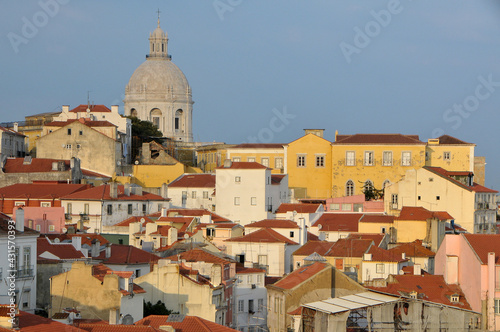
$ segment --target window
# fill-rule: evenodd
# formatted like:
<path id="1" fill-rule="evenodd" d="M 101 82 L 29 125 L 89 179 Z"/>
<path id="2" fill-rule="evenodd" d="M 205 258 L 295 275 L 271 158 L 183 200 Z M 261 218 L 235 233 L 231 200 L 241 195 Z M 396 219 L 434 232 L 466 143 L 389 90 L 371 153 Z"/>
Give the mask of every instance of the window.
<path id="1" fill-rule="evenodd" d="M 31 258 L 31 247 L 23 247 L 23 265 L 26 270 L 30 268 Z"/>
<path id="2" fill-rule="evenodd" d="M 203 191 L 203 197 L 204 199 L 208 199 L 209 198 L 208 191 Z"/>
<path id="3" fill-rule="evenodd" d="M 35 226 L 35 230 L 38 232 L 42 231 L 41 230 L 41 224 L 40 226 L 39 224 Z"/>
<path id="4" fill-rule="evenodd" d="M 294 236 L 294 231 L 290 231 L 290 238 L 293 238 Z"/>
<path id="5" fill-rule="evenodd" d="M 420 201 L 421 200 L 421 196 L 419 196 L 416 198 Z"/>
<path id="6" fill-rule="evenodd" d="M 342 206 L 342 211 L 351 211 L 351 209 L 352 205 L 349 203 L 343 203 Z"/>
<path id="7" fill-rule="evenodd" d="M 385 270 L 384 267 L 386 266 L 383 264 L 376 264 L 376 273 L 381 274 L 383 274 Z"/>
<path id="8" fill-rule="evenodd" d="M 324 158 L 326 157 L 322 156 L 316 156 L 316 167 L 322 167 L 326 166 L 324 164 Z"/>
<path id="9" fill-rule="evenodd" d="M 244 300 L 238 300 L 238 312 L 244 312 Z"/>
<path id="10" fill-rule="evenodd" d="M 440 200 L 440 196 L 436 196 L 436 200 Z"/>
<path id="11" fill-rule="evenodd" d="M 247 284 L 252 284 L 253 282 L 253 278 L 251 274 L 250 273 L 247 277 L 247 282 L 248 280 Z"/>
<path id="12" fill-rule="evenodd" d="M 276 298 L 274 300 L 274 312 L 276 313 L 278 312 L 279 304 L 279 300 L 280 299 Z"/>
<path id="13" fill-rule="evenodd" d="M 88 216 L 89 212 L 89 203 L 85 203 L 84 206 L 84 214 L 87 214 Z"/>
<path id="14" fill-rule="evenodd" d="M 51 202 L 41 202 L 41 207 L 51 207 Z"/>
<path id="15" fill-rule="evenodd" d="M 403 151 L 402 154 L 402 166 L 411 166 L 411 152 L 407 151 Z"/>
<path id="16" fill-rule="evenodd" d="M 265 157 L 267 158 L 261 158 L 261 164 L 264 166 L 269 167 L 269 158 Z"/>
<path id="17" fill-rule="evenodd" d="M 239 207 L 240 203 L 240 197 L 234 197 L 234 205 L 238 205 Z"/>
<path id="18" fill-rule="evenodd" d="M 258 264 L 261 266 L 266 267 L 267 265 L 268 259 L 267 255 L 258 255 Z"/>
<path id="19" fill-rule="evenodd" d="M 112 210 L 113 212 L 112 206 L 113 205 L 109 204 L 107 206 L 107 215 L 112 215 Z"/>
<path id="20" fill-rule="evenodd" d="M 500 314 L 500 299 L 495 299 L 494 302 L 494 310 L 495 314 Z"/>
<path id="21" fill-rule="evenodd" d="M 304 155 L 297 155 L 297 167 L 306 167 L 306 156 Z"/>
<path id="22" fill-rule="evenodd" d="M 187 200 L 187 191 L 182 191 L 182 205 L 185 205 Z"/>
<path id="23" fill-rule="evenodd" d="M 67 135 L 71 135 L 72 131 L 71 128 L 68 128 L 67 131 Z"/>
<path id="24" fill-rule="evenodd" d="M 262 281 L 263 281 L 262 279 L 263 275 L 259 274 L 257 276 L 257 284 L 262 285 Z"/>
<path id="25" fill-rule="evenodd" d="M 275 168 L 278 169 L 282 169 L 283 167 L 283 158 L 279 157 L 276 157 L 275 160 Z"/>
<path id="26" fill-rule="evenodd" d="M 233 162 L 240 162 L 241 161 L 240 157 L 234 157 L 233 160 Z"/>
<path id="27" fill-rule="evenodd" d="M 251 298 L 248 302 L 248 309 L 249 313 L 251 313 L 255 312 L 254 309 L 254 300 L 252 299 Z"/>
<path id="28" fill-rule="evenodd" d="M 128 204 L 127 207 L 127 211 L 129 215 L 133 213 L 133 206 L 132 204 Z"/>
<path id="29" fill-rule="evenodd" d="M 260 311 L 262 311 L 264 307 L 264 303 L 263 300 L 265 299 L 261 298 L 259 299 L 258 300 L 258 306 L 257 310 Z"/>
<path id="30" fill-rule="evenodd" d="M 340 210 L 340 204 L 338 203 L 334 203 L 330 204 L 330 210 Z"/>
<path id="31" fill-rule="evenodd" d="M 364 154 L 364 166 L 373 166 L 374 164 L 374 152 L 372 151 L 365 151 Z"/>
<path id="32" fill-rule="evenodd" d="M 27 309 L 28 307 L 29 309 L 30 297 L 30 290 L 24 290 L 22 295 L 23 297 L 22 302 L 23 308 Z"/>
<path id="33" fill-rule="evenodd" d="M 251 197 L 251 205 L 254 206 L 256 205 L 256 197 Z"/>
<path id="34" fill-rule="evenodd" d="M 383 166 L 392 166 L 392 159 L 393 159 L 392 155 L 392 151 L 384 151 L 383 154 Z"/>
<path id="35" fill-rule="evenodd" d="M 214 237 L 215 235 L 215 228 L 208 228 L 207 227 L 206 232 L 207 237 Z"/>
<path id="36" fill-rule="evenodd" d="M 346 163 L 345 161 L 346 166 L 355 166 L 355 151 L 347 151 L 346 154 Z"/>
<path id="37" fill-rule="evenodd" d="M 71 214 L 72 212 L 72 203 L 67 203 L 66 212 L 67 214 Z"/>
<path id="38" fill-rule="evenodd" d="M 79 133 L 80 137 L 81 136 L 83 135 L 83 131 L 80 130 Z"/>
<path id="39" fill-rule="evenodd" d="M 142 210 L 143 214 L 146 214 L 147 212 L 147 205 L 145 204 L 142 205 Z"/>
<path id="40" fill-rule="evenodd" d="M 451 159 L 451 152 L 444 152 L 443 155 L 443 160 L 448 161 L 452 160 Z"/>
<path id="41" fill-rule="evenodd" d="M 235 183 L 240 183 L 241 181 L 241 177 L 240 176 L 236 176 L 235 179 Z"/>
<path id="42" fill-rule="evenodd" d="M 353 196 L 354 194 L 354 182 L 352 180 L 348 180 L 346 184 L 346 196 Z"/>
<path id="43" fill-rule="evenodd" d="M 49 225 L 49 232 L 54 232 L 55 230 L 55 225 Z"/>
<path id="44" fill-rule="evenodd" d="M 381 233 L 384 234 L 386 233 L 386 227 L 381 227 Z"/>
<path id="45" fill-rule="evenodd" d="M 196 197 L 196 191 L 192 191 L 192 198 L 195 199 Z"/>
<path id="46" fill-rule="evenodd" d="M 254 157 L 248 157 L 247 160 L 249 162 L 255 162 L 256 160 L 256 158 Z"/>
<path id="47" fill-rule="evenodd" d="M 71 149 L 72 147 L 72 145 L 70 144 L 66 144 L 65 148 L 67 149 Z"/>
<path id="48" fill-rule="evenodd" d="M 76 146 L 77 149 L 80 149 L 81 147 L 80 143 L 79 145 L 78 143 Z"/>
<path id="49" fill-rule="evenodd" d="M 391 199 L 391 208 L 393 209 L 397 209 L 398 207 L 398 195 L 396 194 L 392 194 Z"/>

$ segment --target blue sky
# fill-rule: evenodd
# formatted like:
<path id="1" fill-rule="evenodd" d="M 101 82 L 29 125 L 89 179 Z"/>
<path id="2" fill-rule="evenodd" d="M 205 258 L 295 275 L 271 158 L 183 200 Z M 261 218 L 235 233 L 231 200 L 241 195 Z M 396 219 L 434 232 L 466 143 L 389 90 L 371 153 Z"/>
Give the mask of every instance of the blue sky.
<path id="1" fill-rule="evenodd" d="M 418 134 L 423 141 L 443 133 L 477 144 L 476 155 L 487 156 L 486 185 L 500 190 L 498 135 L 500 100 L 500 4 L 496 1 L 421 0 L 311 1 L 214 0 L 204 1 L 97 1 L 53 0 L 27 1 L 3 0 L 0 24 L 1 97 L 0 122 L 22 120 L 26 115 L 59 110 L 62 104 L 76 105 L 86 103 L 88 90 L 94 104 L 118 104 L 122 112 L 124 88 L 133 72 L 146 58 L 149 33 L 156 27 L 157 9 L 161 9 L 161 27 L 169 33 L 169 49 L 173 62 L 183 70 L 193 90 L 194 108 L 193 130 L 196 141 L 238 143 L 251 141 L 285 143 L 302 136 L 304 128 L 324 128 L 326 138 L 333 140 L 336 129 L 342 134 L 369 133 L 391 133 Z M 275 117 L 281 118 L 283 125 L 272 125 Z"/>

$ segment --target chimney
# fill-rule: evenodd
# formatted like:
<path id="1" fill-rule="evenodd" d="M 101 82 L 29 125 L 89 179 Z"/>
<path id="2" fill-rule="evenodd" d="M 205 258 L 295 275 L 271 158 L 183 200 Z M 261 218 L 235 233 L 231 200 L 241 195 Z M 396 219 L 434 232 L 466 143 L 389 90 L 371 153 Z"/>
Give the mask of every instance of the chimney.
<path id="1" fill-rule="evenodd" d="M 58 169 L 58 162 L 52 162 L 52 169 L 53 171 L 57 171 Z"/>
<path id="2" fill-rule="evenodd" d="M 91 256 L 94 257 L 98 257 L 100 253 L 100 241 L 95 239 L 90 243 L 92 244 L 91 249 Z"/>
<path id="3" fill-rule="evenodd" d="M 105 252 L 105 256 L 106 258 L 110 258 L 111 256 L 111 243 L 107 243 L 106 245 Z"/>
<path id="4" fill-rule="evenodd" d="M 164 206 L 161 210 L 161 217 L 167 217 L 167 210 L 169 210 L 165 207 Z"/>
<path id="5" fill-rule="evenodd" d="M 161 187 L 161 191 L 160 194 L 162 198 L 167 199 L 168 197 L 168 187 L 166 183 L 163 183 Z"/>
<path id="6" fill-rule="evenodd" d="M 128 196 L 130 196 L 131 191 L 131 187 L 130 183 L 125 183 L 124 186 L 124 194 Z"/>
<path id="7" fill-rule="evenodd" d="M 16 132 L 18 132 L 18 123 L 16 122 L 14 122 L 13 126 L 13 130 Z"/>
<path id="8" fill-rule="evenodd" d="M 64 113 L 68 113 L 69 111 L 69 105 L 63 105 L 62 108 L 62 112 Z"/>
<path id="9" fill-rule="evenodd" d="M 403 260 L 407 259 L 406 258 L 406 253 L 403 252 L 401 255 Z"/>
<path id="10" fill-rule="evenodd" d="M 232 164 L 232 161 L 229 159 L 225 159 L 224 162 L 224 168 L 231 168 Z"/>
<path id="11" fill-rule="evenodd" d="M 24 209 L 20 207 L 16 210 L 16 231 L 20 232 L 24 232 Z"/>
<path id="12" fill-rule="evenodd" d="M 299 245 L 304 245 L 307 241 L 307 229 L 305 223 L 305 218 L 299 218 L 299 228 L 300 226 L 299 235 Z"/>
<path id="13" fill-rule="evenodd" d="M 415 264 L 413 267 L 413 274 L 416 275 L 421 275 L 421 268 L 420 264 Z"/>
<path id="14" fill-rule="evenodd" d="M 363 260 L 366 261 L 371 261 L 372 259 L 372 254 L 370 253 L 364 253 L 363 256 Z"/>
<path id="15" fill-rule="evenodd" d="M 112 105 L 111 108 L 112 113 L 118 113 L 119 107 L 118 105 Z"/>
<path id="16" fill-rule="evenodd" d="M 119 313 L 119 309 L 117 308 L 112 308 L 114 309 L 110 309 L 109 314 L 109 325 L 117 325 L 119 322 L 119 318 L 120 314 Z"/>
<path id="17" fill-rule="evenodd" d="M 305 135 L 312 134 L 313 134 L 319 137 L 323 138 L 325 129 L 304 129 Z"/>
<path id="18" fill-rule="evenodd" d="M 178 232 L 177 228 L 173 227 L 171 227 L 168 232 L 167 245 L 169 246 L 176 242 L 178 238 Z"/>
<path id="19" fill-rule="evenodd" d="M 82 247 L 82 238 L 79 236 L 74 236 L 71 238 L 72 244 L 73 246 L 76 250 L 81 251 Z"/>
<path id="20" fill-rule="evenodd" d="M 117 184 L 116 182 L 112 182 L 110 185 L 110 190 L 109 194 L 111 198 L 115 198 L 116 199 L 118 195 L 117 193 L 118 187 L 117 189 Z"/>

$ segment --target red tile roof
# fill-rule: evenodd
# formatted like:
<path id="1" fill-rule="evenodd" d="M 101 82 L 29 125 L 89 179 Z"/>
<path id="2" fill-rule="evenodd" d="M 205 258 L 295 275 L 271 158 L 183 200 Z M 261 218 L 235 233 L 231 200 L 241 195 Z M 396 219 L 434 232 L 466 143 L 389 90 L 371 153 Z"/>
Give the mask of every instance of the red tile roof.
<path id="1" fill-rule="evenodd" d="M 293 255 L 300 256 L 308 256 L 314 253 L 315 252 L 323 256 L 330 251 L 333 246 L 336 242 L 319 241 L 315 241 L 311 240 L 309 241 L 294 252 Z"/>
<path id="2" fill-rule="evenodd" d="M 293 203 L 282 203 L 278 208 L 276 212 L 277 213 L 283 213 L 296 211 L 298 213 L 316 213 L 320 207 L 322 205 L 320 204 L 313 204 Z"/>
<path id="3" fill-rule="evenodd" d="M 53 121 L 46 124 L 43 126 L 50 127 L 64 127 L 74 122 L 79 122 L 89 127 L 118 127 L 112 123 L 108 121 L 95 121 L 83 118 L 79 118 L 81 119 L 69 119 L 66 121 Z"/>
<path id="4" fill-rule="evenodd" d="M 375 243 L 371 240 L 367 239 L 362 239 L 342 238 L 337 241 L 331 249 L 330 251 L 325 254 L 325 256 L 334 257 L 356 257 L 361 258 L 364 253 L 368 252 L 369 248 Z"/>
<path id="5" fill-rule="evenodd" d="M 264 219 L 259 221 L 251 223 L 246 225 L 245 228 L 287 228 L 300 229 L 300 228 L 295 221 L 283 219 Z"/>
<path id="6" fill-rule="evenodd" d="M 498 193 L 498 191 L 491 189 L 485 187 L 476 183 L 474 183 L 472 187 L 472 190 L 475 192 L 495 193 Z"/>
<path id="7" fill-rule="evenodd" d="M 187 216 L 198 217 L 206 215 L 211 215 L 211 218 L 214 223 L 217 222 L 229 222 L 230 220 L 220 216 L 205 209 L 194 209 L 172 208 L 167 211 L 167 215 L 169 216 L 176 215 Z M 161 212 L 158 212 L 156 217 L 160 217 Z"/>
<path id="8" fill-rule="evenodd" d="M 371 240 L 374 242 L 375 246 L 379 247 L 381 243 L 386 235 L 387 234 L 379 233 L 350 233 L 348 237 L 348 238 L 353 239 L 366 239 Z"/>
<path id="9" fill-rule="evenodd" d="M 417 292 L 417 298 L 419 299 L 461 308 L 471 310 L 471 308 L 464 295 L 459 285 L 445 283 L 444 276 L 440 275 L 428 275 L 393 275 L 394 283 L 390 283 L 385 287 L 367 287 L 375 290 L 392 294 L 409 297 L 411 292 Z M 450 296 L 458 293 L 460 302 L 456 303 L 451 302 Z"/>
<path id="10" fill-rule="evenodd" d="M 62 260 L 63 259 L 81 259 L 85 257 L 81 251 L 76 250 L 74 246 L 70 243 L 66 244 L 66 243 L 53 244 L 48 241 L 46 237 L 39 237 L 37 240 L 37 254 L 40 255 L 44 253 L 44 252 L 48 252 Z"/>
<path id="11" fill-rule="evenodd" d="M 139 264 L 154 263 L 158 261 L 160 257 L 148 252 L 130 245 L 125 245 L 111 244 L 111 254 L 109 258 L 105 258 L 105 251 L 102 251 L 98 257 L 94 258 L 94 260 L 99 260 L 106 264 Z"/>
<path id="12" fill-rule="evenodd" d="M 95 332 L 158 332 L 161 330 L 148 326 L 123 325 L 96 324 L 80 324 L 79 327 L 84 330 L 80 331 Z"/>
<path id="13" fill-rule="evenodd" d="M 464 236 L 466 241 L 468 242 L 479 258 L 482 264 L 487 264 L 488 260 L 488 252 L 495 252 L 495 263 L 498 264 L 500 263 L 500 234 L 462 234 L 459 236 Z"/>
<path id="14" fill-rule="evenodd" d="M 408 261 L 408 259 L 403 259 L 402 256 L 397 254 L 393 251 L 386 250 L 378 247 L 377 246 L 373 246 L 369 249 L 368 253 L 372 254 L 372 256 L 371 260 L 367 260 L 365 261 L 384 262 L 396 262 L 398 263 Z"/>
<path id="15" fill-rule="evenodd" d="M 148 223 L 152 223 L 153 222 L 149 217 L 145 216 L 133 216 L 128 218 L 123 221 L 116 224 L 113 226 L 124 227 L 129 227 L 130 224 L 136 222 L 140 222 L 142 218 L 143 219 L 145 220 L 144 225 Z"/>
<path id="16" fill-rule="evenodd" d="M 136 201 L 150 201 L 148 200 L 163 201 L 170 200 L 169 198 L 165 199 L 158 195 L 143 191 L 142 195 L 138 195 L 134 194 L 126 195 L 123 185 L 117 185 L 117 198 L 111 198 L 110 193 L 110 184 L 104 184 L 102 185 L 68 195 L 64 196 L 63 199 L 68 200 L 95 200 L 99 201 L 104 200 Z"/>
<path id="17" fill-rule="evenodd" d="M 237 330 L 232 329 L 228 327 L 221 325 L 215 323 L 199 317 L 195 316 L 185 316 L 182 322 L 168 322 L 168 316 L 151 315 L 133 323 L 137 326 L 148 326 L 153 327 L 158 329 L 161 326 L 172 326 L 176 331 L 185 332 L 237 332 Z"/>
<path id="18" fill-rule="evenodd" d="M 353 135 L 337 135 L 336 141 L 331 144 L 406 144 L 425 144 L 424 142 L 420 141 L 418 135 L 387 134 L 357 134 Z"/>
<path id="19" fill-rule="evenodd" d="M 255 162 L 232 162 L 231 166 L 230 167 L 226 167 L 222 166 L 216 167 L 216 169 L 223 169 L 227 168 L 234 169 L 268 169 L 268 167 L 262 165 L 262 164 Z"/>
<path id="20" fill-rule="evenodd" d="M 86 245 L 91 246 L 93 240 L 97 240 L 99 241 L 101 246 L 106 244 L 110 242 L 109 241 L 99 234 L 86 233 L 84 234 L 46 234 L 45 236 L 51 240 L 52 242 L 56 238 L 58 238 L 60 242 L 71 242 L 71 238 L 74 237 L 81 237 L 81 239 L 82 245 Z"/>
<path id="21" fill-rule="evenodd" d="M 439 137 L 438 136 L 439 142 L 439 144 L 454 145 L 458 144 L 461 145 L 473 145 L 472 143 L 468 143 L 466 142 L 451 136 L 447 135 L 443 135 Z"/>
<path id="22" fill-rule="evenodd" d="M 388 224 L 388 223 L 392 224 L 394 221 L 394 216 L 390 215 L 376 214 L 366 214 L 364 215 L 363 215 L 359 221 L 359 222 L 378 223 L 384 223 Z"/>
<path id="23" fill-rule="evenodd" d="M 257 268 L 247 268 L 243 266 L 239 265 L 237 265 L 236 268 L 236 274 L 240 274 L 255 273 L 266 273 L 266 270 Z"/>
<path id="24" fill-rule="evenodd" d="M 423 168 L 447 180 L 469 191 L 472 191 L 472 188 L 451 177 L 453 174 L 446 170 L 440 167 L 436 167 L 424 166 Z"/>
<path id="25" fill-rule="evenodd" d="M 25 332 L 84 332 L 85 330 L 75 327 L 68 325 L 40 316 L 28 313 L 24 311 L 19 311 L 19 327 L 20 331 Z"/>
<path id="26" fill-rule="evenodd" d="M 236 145 L 231 147 L 231 149 L 253 149 L 257 148 L 264 149 L 279 149 L 283 148 L 284 143 L 241 143 L 243 144 Z"/>
<path id="27" fill-rule="evenodd" d="M 86 112 L 88 108 L 89 108 L 91 112 L 104 112 L 109 113 L 112 111 L 104 105 L 88 105 L 82 104 L 78 106 L 69 111 L 70 112 L 76 113 L 79 112 Z"/>
<path id="28" fill-rule="evenodd" d="M 186 262 L 203 262 L 216 264 L 220 264 L 224 265 L 232 262 L 232 260 L 226 259 L 200 248 L 197 248 L 181 253 L 178 255 L 173 255 L 166 258 L 174 261 L 178 261 L 179 257 L 182 260 L 186 260 Z"/>
<path id="29" fill-rule="evenodd" d="M 281 174 L 272 174 L 271 177 L 271 184 L 274 185 L 279 185 L 281 182 L 286 176 L 287 175 Z"/>
<path id="30" fill-rule="evenodd" d="M 150 233 L 152 235 L 158 235 L 165 236 L 165 237 L 169 235 L 169 231 L 172 227 L 170 226 L 160 225 L 157 227 L 157 231 Z"/>
<path id="31" fill-rule="evenodd" d="M 224 241 L 229 242 L 245 242 L 266 243 L 283 243 L 291 245 L 296 245 L 299 243 L 294 242 L 270 228 L 263 228 L 261 229 L 246 235 L 239 237 L 228 239 Z"/>
<path id="32" fill-rule="evenodd" d="M 1 212 L 0 213 L 0 236 L 7 237 L 12 230 L 11 229 L 15 223 L 12 218 Z M 16 236 L 22 236 L 29 235 L 39 237 L 40 233 L 34 230 L 27 227 L 24 227 L 24 232 L 20 232 L 16 230 L 15 229 Z"/>
<path id="33" fill-rule="evenodd" d="M 354 232 L 358 232 L 358 225 L 359 221 L 363 215 L 359 213 L 325 213 L 314 223 L 313 227 L 321 227 L 319 231 L 337 231 Z"/>
<path id="34" fill-rule="evenodd" d="M 74 184 L 52 183 L 36 183 L 26 184 L 20 183 L 0 188 L 0 196 L 7 198 L 20 198 L 41 199 L 58 199 L 64 196 L 90 188 L 92 186 L 85 184 Z"/>
<path id="35" fill-rule="evenodd" d="M 292 289 L 309 279 L 329 266 L 327 263 L 315 262 L 314 264 L 302 267 L 295 270 L 275 283 L 272 285 L 283 289 Z"/>
<path id="36" fill-rule="evenodd" d="M 309 241 L 319 241 L 319 237 L 316 235 L 308 231 L 307 234 L 306 240 L 307 239 Z"/>
<path id="37" fill-rule="evenodd" d="M 53 162 L 57 162 L 62 161 L 65 167 L 65 171 L 70 170 L 70 161 L 68 160 L 49 159 L 41 158 L 32 158 L 30 163 L 24 163 L 24 158 L 8 158 L 6 161 L 3 169 L 4 173 L 23 173 L 46 172 L 60 172 L 57 170 L 52 170 L 52 166 Z"/>
<path id="38" fill-rule="evenodd" d="M 440 220 L 450 220 L 454 218 L 445 211 L 430 211 L 422 207 L 418 207 L 403 206 L 400 213 L 399 217 L 395 218 L 398 220 L 417 220 L 424 221 L 428 219 L 436 218 Z"/>
<path id="39" fill-rule="evenodd" d="M 169 188 L 188 188 L 186 187 L 193 188 L 215 188 L 215 174 L 202 173 L 200 174 L 183 174 L 168 185 Z"/>
<path id="40" fill-rule="evenodd" d="M 435 253 L 422 245 L 422 240 L 417 240 L 410 243 L 403 243 L 399 244 L 395 247 L 388 250 L 393 252 L 400 256 L 403 253 L 405 253 L 406 257 L 434 257 Z"/>
<path id="41" fill-rule="evenodd" d="M 9 128 L 4 127 L 0 126 L 0 130 L 4 132 L 5 132 L 19 136 L 26 137 L 26 136 Z"/>

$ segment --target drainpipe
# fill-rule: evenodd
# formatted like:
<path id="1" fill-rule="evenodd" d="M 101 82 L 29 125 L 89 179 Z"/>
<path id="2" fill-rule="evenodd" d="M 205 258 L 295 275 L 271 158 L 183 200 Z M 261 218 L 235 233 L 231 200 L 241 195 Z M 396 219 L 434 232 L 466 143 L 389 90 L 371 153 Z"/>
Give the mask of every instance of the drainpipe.
<path id="1" fill-rule="evenodd" d="M 495 330 L 495 315 L 494 310 L 495 288 L 495 252 L 488 252 L 488 291 L 487 304 L 488 326 L 488 330 L 493 331 Z"/>

